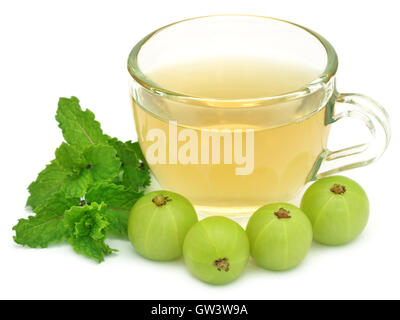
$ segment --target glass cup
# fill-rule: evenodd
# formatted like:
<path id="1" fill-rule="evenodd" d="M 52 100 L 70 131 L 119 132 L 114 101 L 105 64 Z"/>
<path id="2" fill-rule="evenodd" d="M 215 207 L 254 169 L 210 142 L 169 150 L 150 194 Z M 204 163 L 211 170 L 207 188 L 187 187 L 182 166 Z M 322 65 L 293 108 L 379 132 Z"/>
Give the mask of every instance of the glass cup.
<path id="1" fill-rule="evenodd" d="M 139 143 L 152 171 L 162 188 L 182 194 L 192 201 L 200 214 L 248 215 L 264 204 L 280 201 L 291 201 L 307 182 L 346 170 L 367 165 L 379 158 L 386 149 L 390 139 L 390 125 L 387 113 L 377 102 L 363 95 L 337 93 L 335 86 L 335 76 L 338 65 L 337 55 L 330 43 L 318 34 L 306 28 L 290 22 L 266 17 L 239 15 L 222 15 L 195 18 L 174 23 L 154 31 L 138 43 L 131 51 L 128 62 L 128 69 L 131 76 L 130 91 Z M 241 88 L 236 89 L 234 96 L 220 97 L 191 94 L 160 83 L 153 75 L 155 70 L 166 69 L 175 79 L 174 66 L 184 63 L 188 65 L 216 57 L 222 60 L 240 57 L 256 61 L 260 59 L 282 63 L 290 69 L 292 65 L 316 69 L 316 76 L 293 90 L 270 95 L 253 97 L 241 94 Z M 328 150 L 327 145 L 330 126 L 341 119 L 350 117 L 361 120 L 370 131 L 371 137 L 368 142 L 338 150 Z M 206 77 L 218 77 L 218 67 L 205 65 Z M 189 73 L 189 78 L 177 80 L 195 84 Z M 238 73 L 243 71 L 238 65 Z"/>

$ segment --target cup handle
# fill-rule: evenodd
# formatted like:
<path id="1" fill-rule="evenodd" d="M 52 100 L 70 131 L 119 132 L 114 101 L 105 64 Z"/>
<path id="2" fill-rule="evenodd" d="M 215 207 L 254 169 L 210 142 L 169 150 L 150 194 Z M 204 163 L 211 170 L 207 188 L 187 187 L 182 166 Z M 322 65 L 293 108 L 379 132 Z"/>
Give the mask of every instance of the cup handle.
<path id="1" fill-rule="evenodd" d="M 328 105 L 327 114 L 328 124 L 334 123 L 343 118 L 355 118 L 364 122 L 371 134 L 371 138 L 369 142 L 349 147 L 334 151 L 326 150 L 320 157 L 316 164 L 316 168 L 310 176 L 310 180 L 317 180 L 330 175 L 349 169 L 365 166 L 375 161 L 383 154 L 387 147 L 391 136 L 391 129 L 389 117 L 385 109 L 378 103 L 369 97 L 359 94 L 348 93 L 346 94 L 338 94 L 334 103 L 333 108 Z M 332 116 L 333 110 L 335 114 Z"/>

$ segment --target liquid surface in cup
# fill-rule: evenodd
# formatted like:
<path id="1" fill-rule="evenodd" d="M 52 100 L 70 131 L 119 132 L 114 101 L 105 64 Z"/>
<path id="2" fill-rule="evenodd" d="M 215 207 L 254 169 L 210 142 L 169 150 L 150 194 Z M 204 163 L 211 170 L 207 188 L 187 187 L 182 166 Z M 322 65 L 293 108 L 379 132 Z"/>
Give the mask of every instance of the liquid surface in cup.
<path id="1" fill-rule="evenodd" d="M 173 91 L 196 97 L 224 99 L 248 99 L 274 96 L 297 90 L 319 77 L 319 71 L 310 69 L 291 63 L 276 61 L 269 61 L 261 58 L 247 57 L 224 57 L 222 58 L 207 58 L 188 63 L 183 63 L 179 65 L 172 65 L 154 70 L 148 74 L 148 77 L 158 84 Z M 230 107 L 229 103 L 225 107 Z"/>
<path id="2" fill-rule="evenodd" d="M 289 201 L 305 183 L 319 156 L 326 148 L 329 127 L 325 125 L 325 108 L 305 119 L 277 127 L 267 127 L 246 123 L 246 113 L 238 117 L 236 122 L 213 121 L 208 123 L 207 119 L 199 119 L 192 111 L 192 106 L 188 105 L 187 109 L 181 117 L 190 119 L 192 125 L 186 125 L 186 121 L 178 122 L 177 131 L 178 137 L 182 130 L 189 128 L 193 130 L 198 138 L 199 160 L 197 164 L 168 163 L 149 165 L 162 188 L 180 193 L 188 197 L 200 212 L 208 214 L 239 215 L 252 213 L 257 208 L 268 203 L 280 201 Z M 303 67 L 256 59 L 235 59 L 225 58 L 196 61 L 154 70 L 147 75 L 154 82 L 168 89 L 191 96 L 224 99 L 247 99 L 278 95 L 298 89 L 320 76 L 317 71 Z M 254 129 L 254 157 L 252 173 L 245 175 L 238 175 L 236 169 L 242 165 L 224 163 L 224 143 L 222 139 L 219 148 L 221 160 L 219 164 L 211 164 L 212 144 L 210 138 L 210 164 L 202 164 L 200 160 L 201 152 L 200 144 L 202 132 L 212 131 L 214 129 L 223 129 L 234 137 L 233 130 L 238 129 Z M 150 112 L 154 101 L 143 98 L 140 105 L 132 98 L 139 141 L 145 156 L 153 142 L 146 139 L 151 129 L 160 129 L 166 133 L 167 160 L 170 143 L 168 116 L 173 108 L 173 103 L 165 102 L 161 109 L 165 111 L 165 118 L 162 114 L 156 117 Z M 278 120 L 283 116 L 278 107 L 276 112 L 267 115 Z M 246 153 L 246 133 L 242 132 L 242 152 Z M 293 118 L 300 119 L 303 108 L 299 107 Z M 187 141 L 177 141 L 178 152 Z M 249 113 L 248 107 L 235 104 L 235 106 Z M 222 107 L 233 107 L 227 101 Z M 193 125 L 197 120 L 200 125 Z"/>

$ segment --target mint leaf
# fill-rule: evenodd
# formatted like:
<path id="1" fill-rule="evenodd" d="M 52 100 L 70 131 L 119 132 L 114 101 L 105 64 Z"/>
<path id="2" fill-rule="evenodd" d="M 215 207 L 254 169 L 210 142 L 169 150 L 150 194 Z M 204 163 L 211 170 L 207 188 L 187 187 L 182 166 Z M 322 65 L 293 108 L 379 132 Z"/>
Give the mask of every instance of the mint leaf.
<path id="1" fill-rule="evenodd" d="M 69 98 L 60 98 L 57 111 L 56 118 L 63 133 L 65 140 L 55 152 L 55 159 L 40 172 L 37 178 L 28 188 L 30 194 L 26 205 L 31 207 L 36 214 L 25 219 L 20 219 L 12 229 L 16 231 L 14 238 L 16 243 L 33 247 L 46 247 L 51 243 L 67 240 L 73 247 L 75 251 L 99 262 L 103 261 L 105 256 L 110 254 L 116 250 L 110 248 L 105 242 L 108 231 L 118 235 L 127 235 L 128 218 L 131 207 L 143 193 L 143 188 L 150 184 L 149 168 L 144 158 L 138 143 L 133 143 L 129 141 L 124 143 L 115 138 L 111 138 L 103 133 L 99 124 L 90 110 L 83 111 L 76 96 Z"/>
<path id="2" fill-rule="evenodd" d="M 70 144 L 75 146 L 80 149 L 82 149 L 90 145 L 99 144 L 106 144 L 106 139 L 102 132 L 99 122 L 96 121 L 93 113 L 89 110 L 83 111 L 79 104 L 79 100 L 75 97 L 71 97 L 70 99 L 66 98 L 59 98 L 58 108 L 56 116 L 56 120 L 59 122 L 59 126 L 62 130 L 65 140 Z"/>
<path id="3" fill-rule="evenodd" d="M 103 201 L 105 203 L 104 212 L 106 218 L 109 223 L 108 229 L 110 233 L 121 236 L 127 236 L 128 220 L 130 211 L 134 204 L 143 194 L 143 192 L 138 192 L 130 188 L 127 188 L 121 185 L 117 185 L 112 183 L 100 183 L 90 188 L 86 194 L 85 199 L 88 203 L 95 202 L 99 203 Z"/>
<path id="4" fill-rule="evenodd" d="M 80 152 L 73 146 L 63 142 L 59 148 L 55 151 L 56 159 L 53 161 L 65 169 L 70 170 L 72 174 L 66 178 L 63 184 L 62 188 L 65 193 L 67 197 L 82 197 L 85 193 L 89 184 L 90 184 L 92 180 L 89 173 L 84 170 L 86 162 L 81 152 Z"/>
<path id="5" fill-rule="evenodd" d="M 107 207 L 114 207 L 125 210 L 130 210 L 134 204 L 143 194 L 143 192 L 138 192 L 132 189 L 124 187 L 125 186 L 102 182 L 91 187 L 87 192 L 85 199 L 88 202 L 105 202 Z"/>
<path id="6" fill-rule="evenodd" d="M 56 163 L 53 162 L 40 172 L 35 182 L 31 183 L 28 188 L 30 195 L 27 201 L 26 205 L 32 207 L 33 210 L 42 205 L 45 205 L 50 198 L 56 193 L 62 191 L 65 182 L 71 175 L 71 171 L 62 167 Z"/>
<path id="7" fill-rule="evenodd" d="M 138 190 L 149 185 L 150 183 L 150 178 L 149 169 L 147 164 L 144 160 L 144 158 L 138 143 L 133 143 L 130 141 L 124 143 L 115 138 L 108 137 L 108 143 L 114 147 L 117 152 L 117 155 L 121 161 L 122 165 L 123 174 L 121 183 L 126 186 Z"/>
<path id="8" fill-rule="evenodd" d="M 105 259 L 103 258 L 116 250 L 109 247 L 104 241 L 107 235 L 106 231 L 109 224 L 104 215 L 104 203 L 98 204 L 94 202 L 89 205 L 87 204 L 80 206 L 75 206 L 65 212 L 64 217 L 64 223 L 66 230 L 66 236 L 68 237 L 68 241 L 72 246 L 76 252 L 95 260 L 100 263 Z"/>
<path id="9" fill-rule="evenodd" d="M 116 151 L 112 147 L 104 145 L 94 145 L 87 147 L 81 154 L 72 146 L 64 143 L 56 150 L 56 158 L 55 162 L 58 163 L 73 173 L 65 179 L 62 187 L 67 197 L 83 197 L 89 185 L 96 182 L 105 180 L 105 181 L 114 179 L 120 173 L 120 161 L 116 157 Z"/>
<path id="10" fill-rule="evenodd" d="M 128 141 L 124 144 L 126 144 L 131 148 L 133 149 L 137 157 L 140 161 L 145 163 L 146 167 L 147 168 L 148 168 L 148 164 L 147 161 L 146 161 L 140 146 L 139 142 L 134 142 Z"/>
<path id="11" fill-rule="evenodd" d="M 84 167 L 84 160 L 81 152 L 71 145 L 70 145 L 66 143 L 64 141 L 56 151 L 55 153 L 56 159 L 53 161 L 55 162 L 62 167 L 66 169 L 70 169 L 72 173 L 73 172 L 79 172 L 80 168 Z"/>
<path id="12" fill-rule="evenodd" d="M 69 243 L 74 249 L 74 251 L 86 257 L 94 260 L 100 263 L 104 261 L 104 257 L 109 255 L 118 250 L 112 249 L 102 241 L 97 241 L 89 237 L 81 237 L 79 238 L 70 238 Z"/>
<path id="13" fill-rule="evenodd" d="M 19 219 L 17 225 L 12 228 L 17 232 L 14 237 L 14 241 L 19 244 L 28 246 L 32 248 L 40 247 L 45 248 L 51 243 L 60 242 L 64 237 L 64 224 L 62 220 L 62 216 L 58 216 L 50 213 L 47 213 L 34 216 L 29 216 L 28 219 Z"/>
<path id="14" fill-rule="evenodd" d="M 17 225 L 12 228 L 17 232 L 14 237 L 14 241 L 19 244 L 28 246 L 34 248 L 39 247 L 46 248 L 49 244 L 59 242 L 64 239 L 65 233 L 63 218 L 64 212 L 72 206 L 79 204 L 80 198 L 66 199 L 63 193 L 56 193 L 48 200 L 47 204 L 37 207 L 36 210 L 37 215 L 28 217 L 28 219 L 20 219 Z"/>
<path id="15" fill-rule="evenodd" d="M 78 197 L 82 197 L 85 193 L 89 184 L 100 181 L 106 180 L 111 180 L 118 176 L 121 164 L 119 159 L 116 156 L 116 152 L 113 147 L 105 145 L 92 145 L 88 147 L 80 154 L 76 148 L 70 145 L 63 143 L 56 151 L 56 159 L 41 172 L 36 180 L 28 188 L 30 195 L 27 202 L 27 206 L 31 206 L 34 211 L 37 206 L 46 204 L 47 200 L 57 192 L 64 191 L 67 198 Z"/>
<path id="16" fill-rule="evenodd" d="M 83 197 L 88 187 L 92 182 L 93 180 L 90 174 L 87 170 L 81 169 L 80 173 L 76 173 L 66 178 L 62 189 L 68 198 L 69 197 Z"/>
<path id="17" fill-rule="evenodd" d="M 94 182 L 111 180 L 117 176 L 118 176 L 120 170 L 121 164 L 120 160 L 116 156 L 116 152 L 114 148 L 110 146 L 99 145 L 97 146 L 90 146 L 83 152 L 83 156 L 85 160 L 85 169 L 89 172 L 91 177 Z"/>

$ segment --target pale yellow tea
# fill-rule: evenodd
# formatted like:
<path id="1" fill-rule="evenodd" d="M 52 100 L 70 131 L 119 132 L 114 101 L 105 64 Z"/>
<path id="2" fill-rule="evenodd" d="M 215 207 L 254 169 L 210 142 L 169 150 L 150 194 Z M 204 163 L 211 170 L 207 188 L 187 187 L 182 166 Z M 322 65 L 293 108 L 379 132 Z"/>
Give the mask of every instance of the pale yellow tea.
<path id="1" fill-rule="evenodd" d="M 230 215 L 247 214 L 265 204 L 278 201 L 289 201 L 305 183 L 319 156 L 326 148 L 329 127 L 325 125 L 325 108 L 310 116 L 301 117 L 303 110 L 307 110 L 306 105 L 301 105 L 290 118 L 299 120 L 277 127 L 262 124 L 262 119 L 254 125 L 248 121 L 249 109 L 247 100 L 278 95 L 298 90 L 320 76 L 317 71 L 300 66 L 252 58 L 227 58 L 205 59 L 154 70 L 147 75 L 152 81 L 165 88 L 188 96 L 201 98 L 235 100 L 234 104 L 228 101 L 219 104 L 217 108 L 235 108 L 243 109 L 243 115 L 236 109 L 236 120 L 224 121 L 223 114 L 208 118 L 200 115 L 198 108 L 216 108 L 209 106 L 194 107 L 188 104 L 184 112 L 180 112 L 177 127 L 171 129 L 170 121 L 175 107 L 172 101 L 157 107 L 162 112 L 155 116 L 151 111 L 154 100 L 143 97 L 132 99 L 139 141 L 145 156 L 155 155 L 167 162 L 159 161 L 150 165 L 153 172 L 162 187 L 186 195 L 202 213 Z M 279 123 L 283 116 L 288 117 L 281 109 L 276 108 L 276 112 L 268 112 L 266 123 Z M 161 138 L 151 130 L 164 131 L 166 135 Z M 253 129 L 253 134 L 243 131 L 238 133 L 238 129 Z M 218 137 L 213 141 L 212 135 L 217 133 Z M 242 106 L 237 99 L 244 99 Z M 204 145 L 202 140 L 207 139 L 208 144 Z M 159 147 L 165 141 L 165 149 Z M 214 153 L 218 153 L 213 160 Z M 170 154 L 171 149 L 175 155 Z M 240 155 L 234 154 L 240 151 Z"/>

